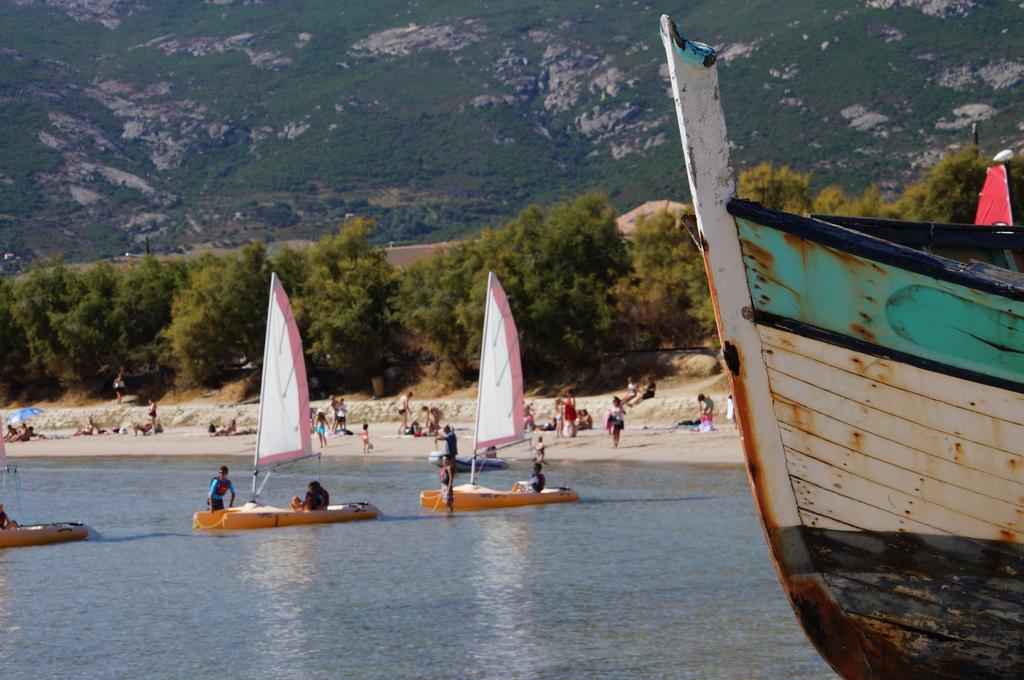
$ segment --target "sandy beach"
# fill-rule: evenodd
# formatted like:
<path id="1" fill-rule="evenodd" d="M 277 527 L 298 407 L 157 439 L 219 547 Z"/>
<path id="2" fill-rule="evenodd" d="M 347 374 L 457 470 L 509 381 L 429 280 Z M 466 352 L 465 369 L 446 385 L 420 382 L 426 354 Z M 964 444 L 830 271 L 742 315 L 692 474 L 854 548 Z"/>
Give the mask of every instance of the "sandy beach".
<path id="1" fill-rule="evenodd" d="M 255 428 L 258 417 L 258 404 L 205 404 L 189 403 L 161 406 L 158 417 L 165 431 L 155 436 L 115 435 L 72 436 L 76 426 L 91 417 L 106 430 L 119 425 L 145 421 L 145 405 L 46 408 L 31 421 L 37 432 L 45 433 L 48 438 L 6 444 L 9 458 L 32 457 L 183 456 L 252 457 L 255 444 L 255 435 L 213 437 L 206 432 L 210 423 L 222 425 L 234 418 L 239 429 Z M 629 411 L 618 449 L 604 430 L 581 431 L 575 439 L 557 438 L 554 432 L 533 432 L 531 442 L 543 435 L 549 460 L 570 462 L 613 461 L 742 465 L 742 452 L 736 427 L 721 415 L 715 432 L 701 433 L 673 427 L 679 420 L 693 417 L 692 399 L 672 397 L 650 400 Z M 363 422 L 370 423 L 372 458 L 413 460 L 423 458 L 435 448 L 431 437 L 398 436 L 393 403 L 389 400 L 352 401 L 349 406 L 349 429 L 357 432 Z M 425 403 L 440 406 L 455 428 L 461 444 L 468 449 L 472 435 L 473 399 L 435 399 Z M 362 447 L 358 436 L 335 436 L 322 451 L 326 457 L 362 457 Z M 605 396 L 579 398 L 579 408 L 588 408 L 600 421 L 610 399 Z M 553 409 L 553 399 L 531 399 L 540 423 L 545 421 Z M 530 449 L 526 443 L 506 449 L 502 456 L 511 460 L 530 458 Z M 312 407 L 324 407 L 327 402 L 317 401 Z M 314 437 L 314 448 L 320 450 Z"/>

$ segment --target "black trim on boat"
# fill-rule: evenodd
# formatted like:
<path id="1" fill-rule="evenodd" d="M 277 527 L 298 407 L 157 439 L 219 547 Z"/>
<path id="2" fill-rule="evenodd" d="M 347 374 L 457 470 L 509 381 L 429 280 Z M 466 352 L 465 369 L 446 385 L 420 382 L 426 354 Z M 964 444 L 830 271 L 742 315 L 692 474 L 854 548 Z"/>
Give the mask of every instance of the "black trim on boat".
<path id="1" fill-rule="evenodd" d="M 986 374 L 960 368 L 900 351 L 887 348 L 849 336 L 764 311 L 755 311 L 753 318 L 755 323 L 767 326 L 836 346 L 938 373 L 969 381 L 1024 394 L 1024 383 L 1012 381 Z"/>
<path id="2" fill-rule="evenodd" d="M 915 248 L 923 246 L 1024 250 L 1024 227 L 989 226 L 914 222 L 863 217 L 811 214 L 811 219 L 834 224 L 892 242 Z"/>
<path id="3" fill-rule="evenodd" d="M 969 288 L 1024 302 L 1024 277 L 1011 271 L 987 265 L 966 265 L 947 258 L 918 251 L 908 247 L 832 223 L 768 209 L 754 202 L 732 197 L 726 206 L 729 214 L 847 253 Z"/>

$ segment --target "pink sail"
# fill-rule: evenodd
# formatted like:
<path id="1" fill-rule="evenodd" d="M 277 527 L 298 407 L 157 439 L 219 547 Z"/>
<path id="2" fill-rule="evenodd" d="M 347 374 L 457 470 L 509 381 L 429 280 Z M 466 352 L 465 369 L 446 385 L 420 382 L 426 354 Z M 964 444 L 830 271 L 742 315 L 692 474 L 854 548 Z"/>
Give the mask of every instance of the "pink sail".
<path id="1" fill-rule="evenodd" d="M 506 295 L 496 275 L 491 271 L 488 281 L 483 338 L 481 348 L 476 420 L 474 436 L 474 451 L 522 440 L 524 427 L 523 418 L 523 385 L 518 333 Z"/>
<path id="2" fill-rule="evenodd" d="M 313 455 L 309 418 L 309 402 L 308 387 L 301 339 L 288 297 L 275 273 L 271 282 L 261 388 L 260 410 L 255 460 L 255 465 L 279 464 Z"/>
<path id="3" fill-rule="evenodd" d="M 974 223 L 978 225 L 1013 225 L 1007 172 L 1005 165 L 997 165 L 988 168 L 986 179 L 981 192 L 976 217 Z"/>

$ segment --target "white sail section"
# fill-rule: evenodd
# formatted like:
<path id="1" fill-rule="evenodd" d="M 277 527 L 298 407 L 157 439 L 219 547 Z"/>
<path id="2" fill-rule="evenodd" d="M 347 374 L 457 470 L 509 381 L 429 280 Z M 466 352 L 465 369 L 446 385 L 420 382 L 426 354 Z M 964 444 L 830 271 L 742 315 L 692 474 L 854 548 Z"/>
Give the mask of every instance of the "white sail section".
<path id="1" fill-rule="evenodd" d="M 288 297 L 275 273 L 271 282 L 261 388 L 259 421 L 255 460 L 255 466 L 281 463 L 313 455 L 309 419 L 309 394 L 301 340 Z"/>
<path id="2" fill-rule="evenodd" d="M 517 441 L 523 440 L 523 386 L 518 333 L 505 292 L 495 274 L 491 272 L 488 280 L 483 337 L 481 349 L 476 420 L 474 438 L 474 451 Z"/>

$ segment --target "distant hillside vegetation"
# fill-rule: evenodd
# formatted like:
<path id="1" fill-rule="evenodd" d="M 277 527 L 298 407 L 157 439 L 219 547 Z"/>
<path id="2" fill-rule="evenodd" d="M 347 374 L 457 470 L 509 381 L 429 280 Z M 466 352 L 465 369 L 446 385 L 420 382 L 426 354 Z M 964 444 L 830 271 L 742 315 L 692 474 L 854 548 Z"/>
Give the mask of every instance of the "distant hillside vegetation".
<path id="1" fill-rule="evenodd" d="M 0 0 L 0 248 L 24 259 L 61 252 L 80 260 L 151 248 L 164 251 L 198 243 L 230 247 L 249 241 L 317 237 L 352 214 L 377 220 L 377 242 L 439 241 L 505 221 L 531 202 L 545 203 L 597 187 L 621 210 L 655 197 L 688 198 L 658 28 L 658 14 L 674 7 L 642 2 L 526 2 L 522 0 L 344 3 L 333 0 L 260 1 Z M 686 34 L 720 48 L 722 91 L 738 168 L 769 161 L 813 173 L 814 183 L 859 191 L 870 183 L 897 190 L 952 145 L 967 142 L 972 123 L 981 123 L 984 152 L 1024 141 L 1024 4 L 970 0 L 862 0 L 813 4 L 794 0 L 697 0 L 678 4 L 674 17 Z"/>

